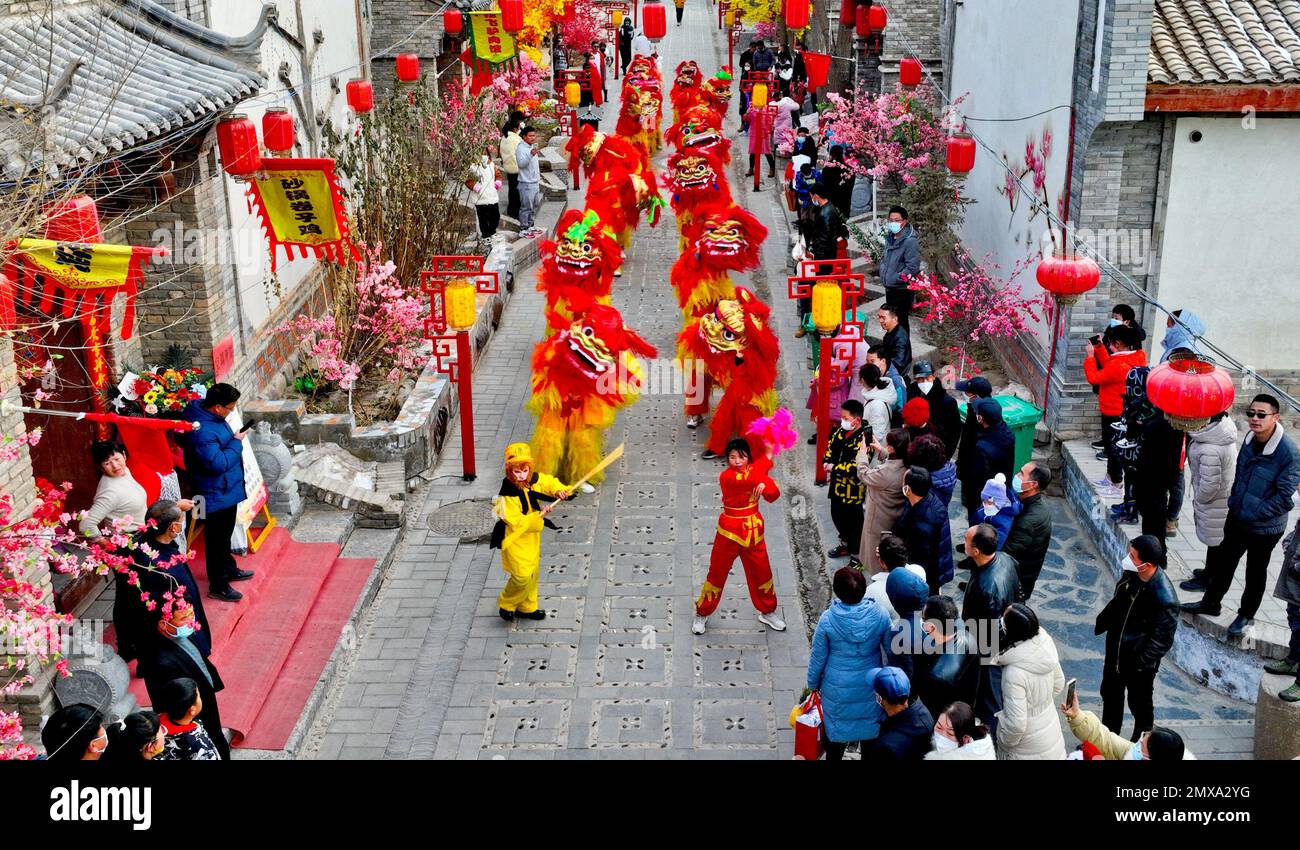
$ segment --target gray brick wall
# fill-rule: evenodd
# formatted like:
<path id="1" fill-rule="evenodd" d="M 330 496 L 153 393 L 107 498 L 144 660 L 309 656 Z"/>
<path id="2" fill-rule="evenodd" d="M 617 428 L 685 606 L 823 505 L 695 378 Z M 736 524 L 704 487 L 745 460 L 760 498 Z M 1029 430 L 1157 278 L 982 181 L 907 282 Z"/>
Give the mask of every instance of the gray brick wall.
<path id="1" fill-rule="evenodd" d="M 1148 60 L 1151 36 L 1151 26 L 1155 2 L 1151 0 L 1108 0 L 1108 7 L 1115 7 L 1109 28 L 1110 43 L 1106 55 L 1109 82 L 1106 88 L 1106 121 L 1130 121 L 1141 120 L 1144 110 Z M 1095 0 L 1083 0 L 1085 5 L 1095 5 Z"/>
<path id="2" fill-rule="evenodd" d="M 900 0 L 890 0 L 881 4 L 886 7 L 889 15 L 885 41 L 881 55 L 883 83 L 887 90 L 897 83 L 899 62 L 904 56 L 914 55 L 921 60 L 926 70 L 942 83 L 943 59 L 940 34 L 940 20 L 944 0 L 922 0 L 918 2 L 904 2 Z"/>

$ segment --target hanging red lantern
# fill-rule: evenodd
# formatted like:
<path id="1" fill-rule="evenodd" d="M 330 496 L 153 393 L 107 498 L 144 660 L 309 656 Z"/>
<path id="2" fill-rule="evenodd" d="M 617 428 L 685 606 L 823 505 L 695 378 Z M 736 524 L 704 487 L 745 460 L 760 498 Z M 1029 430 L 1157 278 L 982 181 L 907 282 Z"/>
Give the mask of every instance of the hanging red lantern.
<path id="1" fill-rule="evenodd" d="M 366 113 L 372 110 L 374 105 L 374 95 L 372 83 L 368 80 L 356 79 L 348 82 L 346 88 L 346 95 L 349 106 L 357 113 Z"/>
<path id="2" fill-rule="evenodd" d="M 265 112 L 262 121 L 262 133 L 265 146 L 276 155 L 285 156 L 291 152 L 295 141 L 295 129 L 293 117 L 285 107 L 272 107 Z"/>
<path id="3" fill-rule="evenodd" d="M 948 138 L 946 145 L 946 163 L 949 170 L 954 173 L 968 174 L 974 167 L 976 151 L 975 139 L 971 135 L 964 133 L 955 133 Z"/>
<path id="4" fill-rule="evenodd" d="M 501 14 L 502 28 L 508 33 L 516 33 L 524 29 L 524 12 L 522 0 L 498 0 Z"/>
<path id="5" fill-rule="evenodd" d="M 444 30 L 446 34 L 453 37 L 457 37 L 461 34 L 463 27 L 463 16 L 461 10 L 454 8 L 444 10 L 443 17 Z"/>
<path id="6" fill-rule="evenodd" d="M 398 55 L 395 61 L 396 75 L 398 80 L 405 83 L 415 82 L 420 78 L 419 55 L 408 53 Z"/>
<path id="7" fill-rule="evenodd" d="M 1097 263 L 1090 258 L 1076 255 L 1058 256 L 1053 254 L 1043 258 L 1036 269 L 1036 278 L 1039 284 L 1053 296 L 1059 305 L 1068 306 L 1077 302 L 1080 296 L 1096 287 L 1100 279 L 1100 269 Z"/>
<path id="8" fill-rule="evenodd" d="M 902 59 L 899 66 L 899 80 L 900 84 L 906 87 L 914 87 L 920 84 L 923 77 L 923 69 L 920 61 L 914 57 L 909 56 Z"/>
<path id="9" fill-rule="evenodd" d="M 854 11 L 855 19 L 855 33 L 858 38 L 867 38 L 871 35 L 870 24 L 870 9 L 875 7 L 861 6 L 856 6 Z"/>
<path id="10" fill-rule="evenodd" d="M 216 130 L 219 152 L 222 166 L 227 173 L 234 177 L 245 177 L 257 171 L 261 161 L 261 156 L 256 126 L 245 114 L 235 114 L 217 124 Z"/>
<path id="11" fill-rule="evenodd" d="M 808 0 L 785 0 L 784 7 L 784 15 L 787 28 L 793 30 L 801 30 L 809 26 L 809 9 Z"/>
<path id="12" fill-rule="evenodd" d="M 1173 356 L 1170 360 L 1151 369 L 1147 378 L 1146 393 L 1153 406 L 1162 411 L 1173 426 L 1181 431 L 1196 431 L 1205 426 L 1212 417 L 1229 409 L 1235 399 L 1235 391 L 1230 374 L 1210 361 L 1196 356 Z"/>
<path id="13" fill-rule="evenodd" d="M 647 39 L 657 42 L 666 36 L 666 9 L 662 3 L 658 2 L 645 4 L 641 11 L 643 32 Z"/>
<path id="14" fill-rule="evenodd" d="M 882 32 L 886 28 L 888 16 L 887 11 L 883 6 L 873 5 L 868 11 L 868 23 L 870 31 L 874 33 Z"/>
<path id="15" fill-rule="evenodd" d="M 854 0 L 841 0 L 840 15 L 840 25 L 844 27 L 854 27 L 856 22 L 855 11 L 856 5 Z"/>
<path id="16" fill-rule="evenodd" d="M 83 194 L 70 197 L 47 205 L 45 209 L 45 238 L 51 241 L 81 243 L 99 243 L 103 241 L 99 218 L 96 205 L 93 198 Z"/>

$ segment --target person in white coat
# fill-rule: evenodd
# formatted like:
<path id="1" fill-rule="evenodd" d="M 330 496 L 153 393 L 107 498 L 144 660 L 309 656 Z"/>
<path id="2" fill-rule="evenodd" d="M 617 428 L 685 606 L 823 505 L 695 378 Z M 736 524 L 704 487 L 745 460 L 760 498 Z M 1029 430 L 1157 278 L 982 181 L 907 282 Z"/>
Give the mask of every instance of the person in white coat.
<path id="1" fill-rule="evenodd" d="M 1200 430 L 1189 433 L 1187 460 L 1193 496 L 1193 509 L 1196 534 L 1199 541 L 1207 546 L 1206 559 L 1207 566 L 1214 563 L 1224 539 L 1224 532 L 1228 511 L 1228 502 L 1235 479 L 1237 453 L 1240 442 L 1236 423 L 1225 413 L 1220 413 L 1211 419 L 1210 423 Z M 1197 570 L 1190 580 L 1181 583 L 1181 589 L 1189 591 L 1204 591 L 1209 584 L 1202 579 L 1203 570 Z"/>
<path id="2" fill-rule="evenodd" d="M 890 429 L 893 407 L 897 398 L 896 388 L 888 378 L 882 375 L 878 367 L 873 364 L 868 363 L 862 365 L 858 372 L 864 408 L 864 421 L 871 427 L 872 439 L 883 447 L 886 435 Z M 873 465 L 884 464 L 886 452 L 877 451 L 873 459 Z"/>
<path id="3" fill-rule="evenodd" d="M 1001 619 L 1000 649 L 993 662 L 1003 668 L 1002 685 L 1003 708 L 998 714 L 997 743 L 1000 760 L 1064 760 L 1066 755 L 1064 738 L 1057 715 L 1057 697 L 1065 689 L 1065 679 L 1054 642 L 1041 627 L 1034 611 L 1021 603 L 1014 603 L 1005 610 Z"/>
<path id="4" fill-rule="evenodd" d="M 979 721 L 970 705 L 964 702 L 953 702 L 936 720 L 932 740 L 932 751 L 925 755 L 925 760 L 996 760 L 993 738 L 988 727 Z"/>

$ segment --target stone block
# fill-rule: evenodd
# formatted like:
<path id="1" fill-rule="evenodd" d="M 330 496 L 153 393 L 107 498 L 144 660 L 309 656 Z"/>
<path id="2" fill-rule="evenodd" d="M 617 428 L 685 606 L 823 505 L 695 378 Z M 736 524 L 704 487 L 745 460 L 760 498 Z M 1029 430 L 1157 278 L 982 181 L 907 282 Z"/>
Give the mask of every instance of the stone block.
<path id="1" fill-rule="evenodd" d="M 1277 694 L 1294 681 L 1290 678 L 1265 674 L 1261 679 L 1256 700 L 1254 734 L 1254 759 L 1259 760 L 1288 760 L 1300 758 L 1300 703 L 1290 703 L 1280 700 Z"/>

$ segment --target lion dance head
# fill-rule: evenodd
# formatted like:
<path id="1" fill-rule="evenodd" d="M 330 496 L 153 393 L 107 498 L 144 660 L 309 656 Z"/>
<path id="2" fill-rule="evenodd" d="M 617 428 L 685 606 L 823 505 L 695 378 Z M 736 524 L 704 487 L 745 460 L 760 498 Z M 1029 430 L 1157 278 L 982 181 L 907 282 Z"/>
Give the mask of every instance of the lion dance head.
<path id="1" fill-rule="evenodd" d="M 579 310 L 563 330 L 537 345 L 532 362 L 534 396 L 541 396 L 554 389 L 554 402 L 567 407 L 578 407 L 597 394 L 610 406 L 620 406 L 639 393 L 642 369 L 636 358 L 654 358 L 658 350 L 626 325 L 620 311 L 609 305 L 592 303 Z"/>
<path id="2" fill-rule="evenodd" d="M 688 150 L 672 154 L 667 161 L 666 178 L 673 210 L 680 215 L 683 210 L 694 209 L 704 204 L 729 203 L 731 199 L 729 186 L 722 162 L 711 153 L 695 150 Z"/>
<path id="3" fill-rule="evenodd" d="M 705 208 L 693 219 L 685 234 L 700 263 L 707 268 L 731 271 L 747 271 L 758 267 L 761 262 L 761 246 L 768 233 L 767 228 L 752 214 L 735 204 Z"/>
<path id="4" fill-rule="evenodd" d="M 775 382 L 779 352 L 779 343 L 769 321 L 770 309 L 749 290 L 743 287 L 736 287 L 734 298 L 719 301 L 712 311 L 700 316 L 684 328 L 678 339 L 683 352 L 704 361 L 709 375 L 740 377 L 759 392 L 771 389 Z"/>
<path id="5" fill-rule="evenodd" d="M 542 267 L 537 288 L 546 293 L 548 307 L 554 311 L 561 300 L 571 304 L 577 299 L 577 291 L 596 299 L 608 297 L 615 272 L 621 262 L 618 244 L 606 229 L 607 225 L 597 211 L 569 209 L 563 214 L 557 224 L 555 241 L 543 240 L 540 245 Z"/>
<path id="6" fill-rule="evenodd" d="M 721 127 L 721 118 L 710 107 L 698 105 L 688 109 L 679 121 L 668 128 L 665 138 L 680 152 L 704 152 L 712 155 L 725 164 L 730 162 L 730 141 L 724 137 Z"/>

